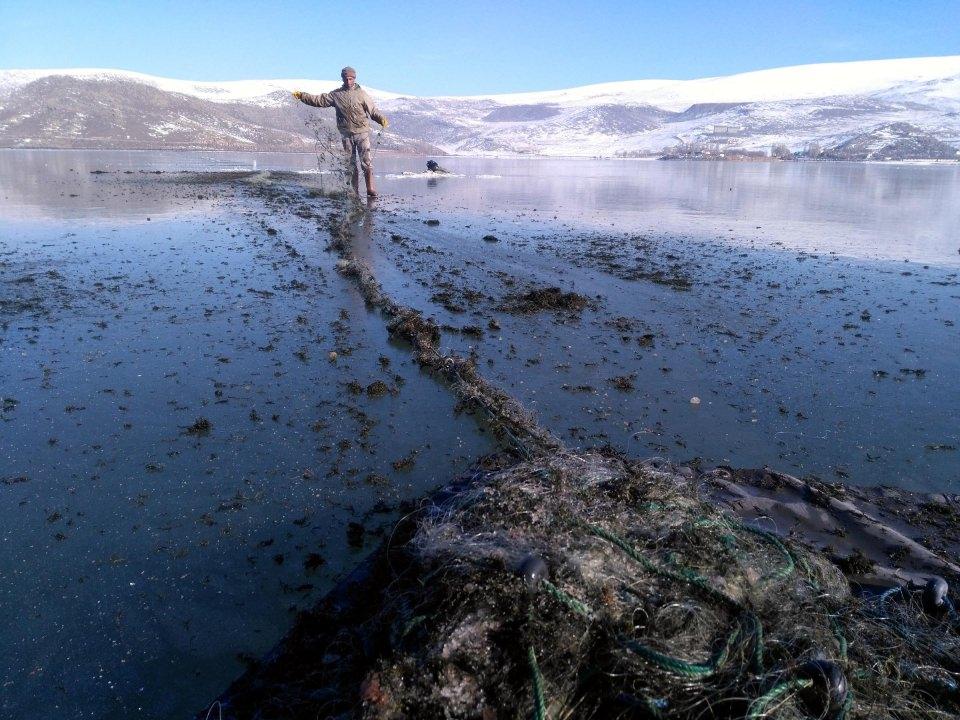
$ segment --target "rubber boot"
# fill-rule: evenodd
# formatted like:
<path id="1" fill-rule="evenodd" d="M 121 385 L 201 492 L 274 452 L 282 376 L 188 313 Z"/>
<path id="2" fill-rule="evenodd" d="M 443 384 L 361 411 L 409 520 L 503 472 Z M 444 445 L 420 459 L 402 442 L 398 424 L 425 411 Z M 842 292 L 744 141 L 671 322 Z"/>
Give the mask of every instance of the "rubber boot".
<path id="1" fill-rule="evenodd" d="M 374 185 L 373 173 L 373 169 L 371 168 L 369 169 L 365 169 L 364 173 L 368 197 L 377 197 L 378 194 Z"/>

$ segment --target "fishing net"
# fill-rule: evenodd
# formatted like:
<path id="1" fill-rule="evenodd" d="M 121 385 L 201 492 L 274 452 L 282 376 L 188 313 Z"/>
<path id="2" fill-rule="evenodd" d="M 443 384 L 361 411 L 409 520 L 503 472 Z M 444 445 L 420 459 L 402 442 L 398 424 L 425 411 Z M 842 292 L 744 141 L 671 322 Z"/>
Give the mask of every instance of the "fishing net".
<path id="1" fill-rule="evenodd" d="M 480 413 L 513 447 L 509 458 L 480 462 L 475 473 L 425 501 L 401 521 L 383 549 L 301 622 L 272 659 L 227 696 L 234 715 L 264 718 L 658 718 L 947 718 L 960 714 L 960 621 L 943 586 L 854 592 L 848 579 L 824 554 L 729 515 L 707 496 L 710 475 L 656 461 L 636 462 L 612 454 L 571 452 L 535 422 L 514 400 L 483 380 L 469 360 L 441 354 L 436 324 L 388 298 L 366 265 L 350 254 L 350 217 L 331 222 L 332 247 L 341 254 L 339 271 L 355 280 L 368 304 L 384 313 L 392 335 L 408 343 L 421 366 L 449 384 L 467 411 Z"/>

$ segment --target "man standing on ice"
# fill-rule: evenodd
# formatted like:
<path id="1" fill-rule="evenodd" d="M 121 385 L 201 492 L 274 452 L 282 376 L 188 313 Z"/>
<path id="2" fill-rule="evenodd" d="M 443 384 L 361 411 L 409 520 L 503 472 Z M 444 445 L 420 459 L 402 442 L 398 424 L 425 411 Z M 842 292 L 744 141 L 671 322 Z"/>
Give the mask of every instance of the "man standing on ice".
<path id="1" fill-rule="evenodd" d="M 354 192 L 359 193 L 359 175 L 357 167 L 358 160 L 363 169 L 368 197 L 376 197 L 377 193 L 374 184 L 368 117 L 379 123 L 385 129 L 388 125 L 388 120 L 376 107 L 372 99 L 356 82 L 356 70 L 348 66 L 341 71 L 343 86 L 331 92 L 315 95 L 295 90 L 292 95 L 305 104 L 319 108 L 334 107 L 336 111 L 336 123 L 341 136 L 344 151 L 349 155 L 351 168 L 351 181 Z"/>

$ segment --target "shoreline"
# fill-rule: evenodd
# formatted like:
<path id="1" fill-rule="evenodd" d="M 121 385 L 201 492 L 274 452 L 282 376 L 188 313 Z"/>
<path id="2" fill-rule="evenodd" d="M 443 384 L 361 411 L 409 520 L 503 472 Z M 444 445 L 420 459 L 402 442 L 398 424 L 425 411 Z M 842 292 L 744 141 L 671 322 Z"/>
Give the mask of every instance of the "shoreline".
<path id="1" fill-rule="evenodd" d="M 955 167 L 960 166 L 960 159 L 922 158 L 892 160 L 858 160 L 807 158 L 786 159 L 773 157 L 749 158 L 679 158 L 661 156 L 637 157 L 570 155 L 538 155 L 527 153 L 505 154 L 478 154 L 468 155 L 453 153 L 434 155 L 417 152 L 403 152 L 387 149 L 378 149 L 378 154 L 389 157 L 410 158 L 408 157 L 518 160 L 628 161 L 635 162 L 665 161 L 676 162 L 751 163 L 763 162 L 774 163 L 816 163 L 893 166 L 901 165 L 918 167 L 947 165 Z M 128 148 L 108 147 L 4 146 L 0 151 L 86 152 L 151 153 L 163 152 L 180 153 L 228 153 L 262 155 L 293 155 L 316 156 L 316 150 L 250 149 L 237 148 L 231 149 L 195 147 L 172 148 L 168 147 L 148 147 Z"/>

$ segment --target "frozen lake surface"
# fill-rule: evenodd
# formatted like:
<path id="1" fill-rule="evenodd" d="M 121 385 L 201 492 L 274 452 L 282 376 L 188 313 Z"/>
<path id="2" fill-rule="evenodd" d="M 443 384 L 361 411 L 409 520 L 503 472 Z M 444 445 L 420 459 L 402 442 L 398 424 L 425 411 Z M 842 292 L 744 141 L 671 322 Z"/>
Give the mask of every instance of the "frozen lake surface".
<path id="1" fill-rule="evenodd" d="M 376 162 L 377 176 L 385 193 L 485 215 L 522 211 L 584 226 L 627 231 L 687 234 L 755 247 L 786 248 L 872 259 L 902 260 L 960 266 L 960 161 L 933 164 L 861 163 L 757 163 L 674 161 L 439 158 L 453 176 L 426 177 L 424 158 L 380 156 Z M 56 212 L 72 216 L 123 211 L 121 207 L 84 207 L 83 201 L 66 200 L 59 206 L 39 185 L 72 169 L 81 174 L 95 170 L 293 170 L 309 174 L 318 172 L 316 156 L 302 154 L 51 151 L 0 151 L 0 200 L 7 213 L 44 217 Z"/>
<path id="2" fill-rule="evenodd" d="M 294 617 L 359 561 L 411 500 L 443 484 L 498 445 L 474 418 L 455 414 L 453 396 L 419 369 L 336 270 L 325 222 L 334 205 L 309 193 L 333 183 L 310 155 L 0 151 L 0 493 L 4 495 L 0 557 L 0 637 L 9 649 L 0 661 L 1 707 L 9 717 L 178 717 L 200 708 L 243 668 L 242 656 L 259 656 L 279 639 Z M 440 159 L 454 177 L 423 175 L 424 158 L 377 158 L 378 185 L 384 196 L 355 229 L 362 253 L 390 295 L 438 320 L 446 349 L 473 355 L 483 375 L 536 412 L 541 422 L 572 447 L 606 446 L 635 457 L 658 455 L 702 465 L 762 466 L 849 483 L 957 493 L 960 470 L 958 422 L 960 359 L 960 166 Z M 591 303 L 580 313 L 513 314 L 503 309 L 509 295 L 545 285 L 578 292 Z M 270 189 L 278 183 L 301 193 L 302 204 L 283 204 Z M 209 433 L 187 431 L 201 416 L 212 423 Z M 264 171 L 241 182 L 228 175 L 237 170 Z M 378 380 L 387 392 L 367 391 Z"/>

